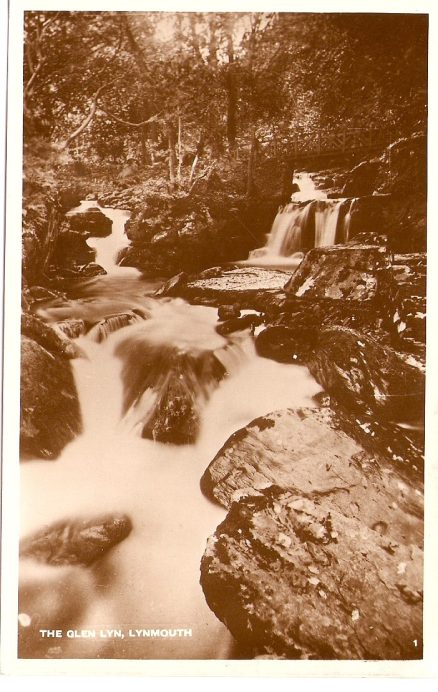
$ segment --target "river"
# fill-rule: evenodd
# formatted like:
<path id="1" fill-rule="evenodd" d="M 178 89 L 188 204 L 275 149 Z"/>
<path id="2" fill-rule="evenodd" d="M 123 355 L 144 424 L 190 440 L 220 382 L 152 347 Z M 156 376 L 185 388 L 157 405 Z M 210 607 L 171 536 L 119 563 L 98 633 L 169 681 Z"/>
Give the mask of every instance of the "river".
<path id="1" fill-rule="evenodd" d="M 151 296 L 162 280 L 144 280 L 136 269 L 117 266 L 118 252 L 129 243 L 123 231 L 129 212 L 106 208 L 101 210 L 113 220 L 113 231 L 109 237 L 87 240 L 96 250 L 96 262 L 104 267 L 108 274 L 70 286 L 67 299 L 44 306 L 40 314 L 49 322 L 77 316 L 93 322 L 124 311 L 135 310 L 133 324 L 105 335 L 99 343 L 93 330 L 75 340 L 84 356 L 71 361 L 81 406 L 83 433 L 67 446 L 56 461 L 37 460 L 21 465 L 21 531 L 23 536 L 61 519 L 96 516 L 120 511 L 130 516 L 134 527 L 131 534 L 92 567 L 46 567 L 28 559 L 22 566 L 23 599 L 19 626 L 34 628 L 34 645 L 27 649 L 29 657 L 167 659 L 224 659 L 236 656 L 231 636 L 207 606 L 199 583 L 201 558 L 208 538 L 225 516 L 225 510 L 206 499 L 199 489 L 200 476 L 229 436 L 254 418 L 285 407 L 316 406 L 312 397 L 321 389 L 303 366 L 281 364 L 257 356 L 249 330 L 225 339 L 216 333 L 217 310 L 188 304 L 180 299 L 155 299 Z M 199 399 L 200 423 L 198 439 L 192 444 L 167 444 L 140 437 L 142 423 L 155 395 L 147 388 L 126 411 L 123 403 L 130 373 L 135 372 L 143 347 L 173 348 L 179 353 L 215 353 L 228 373 L 220 382 L 206 389 L 201 381 L 194 395 Z M 177 637 L 64 638 L 47 650 L 36 633 L 42 622 L 47 628 L 88 630 L 115 629 L 185 628 L 191 636 Z"/>

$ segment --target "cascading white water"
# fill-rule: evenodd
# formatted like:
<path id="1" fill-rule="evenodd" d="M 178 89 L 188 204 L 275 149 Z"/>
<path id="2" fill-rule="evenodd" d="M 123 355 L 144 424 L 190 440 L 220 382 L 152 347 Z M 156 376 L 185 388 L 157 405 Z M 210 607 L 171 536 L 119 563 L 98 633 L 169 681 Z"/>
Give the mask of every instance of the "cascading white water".
<path id="1" fill-rule="evenodd" d="M 112 208 L 102 208 L 96 200 L 82 200 L 80 205 L 70 210 L 66 215 L 69 216 L 85 212 L 91 208 L 98 208 L 113 222 L 111 234 L 105 237 L 91 237 L 87 239 L 87 245 L 96 251 L 95 261 L 109 274 L 126 274 L 131 275 L 137 273 L 136 269 L 128 267 L 121 267 L 116 263 L 121 250 L 128 246 L 130 242 L 125 232 L 125 224 L 131 213 L 127 210 Z"/>
<path id="2" fill-rule="evenodd" d="M 307 250 L 305 238 L 309 238 L 313 233 L 309 233 L 309 226 L 314 223 L 314 235 L 313 246 L 318 247 L 333 245 L 341 238 L 343 243 L 349 240 L 349 228 L 351 217 L 351 209 L 355 200 L 339 199 L 328 199 L 324 191 L 317 190 L 311 176 L 306 173 L 297 174 L 296 178 L 301 190 L 292 195 L 292 201 L 279 210 L 276 216 L 264 247 L 251 251 L 247 260 L 241 263 L 253 266 L 268 266 L 272 268 L 296 268 L 303 258 L 303 250 Z M 349 208 L 344 215 L 340 214 L 346 203 Z"/>
<path id="3" fill-rule="evenodd" d="M 300 189 L 292 194 L 292 200 L 296 201 L 323 200 L 328 198 L 325 191 L 317 188 L 311 175 L 306 172 L 300 172 L 295 175 L 294 179 Z"/>
<path id="4" fill-rule="evenodd" d="M 322 203 L 318 201 L 315 213 L 315 240 L 314 247 L 320 247 L 334 245 L 336 241 L 336 234 L 338 225 L 339 215 L 343 200 L 330 200 L 331 203 L 327 202 Z"/>
<path id="5" fill-rule="evenodd" d="M 125 512 L 132 520 L 133 532 L 93 567 L 49 567 L 27 560 L 21 573 L 25 585 L 37 584 L 37 598 L 25 605 L 24 615 L 29 616 L 32 627 L 43 621 L 48 628 L 57 628 L 62 621 L 65 628 L 85 629 L 116 628 L 124 629 L 189 628 L 193 636 L 181 638 L 85 639 L 62 639 L 62 658 L 99 657 L 143 659 L 182 659 L 227 658 L 233 655 L 230 634 L 207 607 L 199 582 L 199 568 L 206 541 L 224 517 L 225 511 L 209 502 L 200 492 L 199 479 L 228 436 L 260 415 L 282 408 L 314 405 L 312 398 L 321 389 L 304 366 L 280 364 L 257 356 L 248 331 L 235 339 L 226 339 L 216 333 L 217 314 L 215 309 L 189 305 L 181 300 L 141 298 L 137 284 L 125 284 L 125 296 L 116 298 L 124 305 L 131 302 L 149 315 L 147 321 L 130 324 L 97 343 L 91 334 L 77 340 L 86 357 L 72 360 L 83 420 L 83 433 L 67 446 L 56 461 L 24 463 L 21 469 L 21 530 L 23 536 L 61 519 L 99 516 L 105 513 Z M 134 338 L 157 346 L 170 344 L 180 351 L 213 350 L 228 373 L 202 404 L 200 434 L 195 444 L 178 446 L 142 439 L 131 410 L 123 417 L 123 361 L 115 355 L 120 345 Z M 107 283 L 93 282 L 90 289 L 95 293 L 44 312 L 50 319 L 79 315 L 82 307 L 90 319 L 104 318 L 115 311 L 109 299 L 111 277 L 104 277 Z M 120 287 L 120 277 L 112 276 L 114 292 Z M 42 641 L 35 639 L 36 654 Z M 21 619 L 29 628 L 28 619 Z"/>

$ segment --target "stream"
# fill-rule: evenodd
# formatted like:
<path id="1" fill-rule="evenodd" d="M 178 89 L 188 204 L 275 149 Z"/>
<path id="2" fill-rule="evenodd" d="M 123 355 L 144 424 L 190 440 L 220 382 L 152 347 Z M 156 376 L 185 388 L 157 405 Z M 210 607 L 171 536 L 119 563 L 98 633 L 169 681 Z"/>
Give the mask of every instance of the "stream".
<path id="1" fill-rule="evenodd" d="M 183 629 L 191 635 L 158 637 L 77 637 L 65 640 L 50 655 L 66 658 L 205 659 L 236 657 L 231 634 L 208 608 L 199 582 L 200 562 L 207 540 L 225 516 L 225 510 L 202 496 L 198 482 L 207 466 L 231 434 L 255 418 L 281 408 L 315 406 L 313 398 L 321 389 L 304 366 L 280 364 L 257 356 L 249 330 L 225 338 L 216 333 L 217 311 L 213 308 L 193 306 L 180 299 L 153 299 L 152 294 L 162 281 L 144 280 L 136 269 L 117 266 L 117 255 L 129 242 L 123 230 L 130 213 L 119 209 L 101 208 L 113 222 L 113 231 L 107 238 L 90 238 L 87 243 L 96 250 L 96 260 L 108 273 L 73 285 L 66 300 L 47 305 L 39 312 L 49 322 L 78 316 L 92 323 L 120 312 L 135 310 L 132 323 L 116 331 L 105 332 L 99 342 L 94 329 L 75 340 L 84 355 L 71 361 L 81 408 L 83 433 L 67 446 L 56 461 L 37 460 L 21 465 L 21 532 L 23 536 L 57 520 L 122 512 L 131 518 L 134 530 L 90 569 L 78 566 L 49 567 L 28 559 L 22 567 L 22 582 L 39 586 L 28 590 L 32 597 L 22 609 L 21 626 L 44 622 L 47 627 L 92 631 L 117 628 L 124 631 L 157 628 Z M 141 393 L 129 407 L 125 406 L 126 388 L 136 387 L 135 367 L 151 346 L 163 350 L 170 347 L 180 353 L 214 353 L 227 373 L 218 383 L 193 383 L 200 410 L 200 429 L 194 444 L 168 444 L 141 437 L 142 424 L 155 400 L 150 388 Z M 74 213 L 96 202 L 84 202 Z M 30 654 L 37 657 L 41 641 Z"/>

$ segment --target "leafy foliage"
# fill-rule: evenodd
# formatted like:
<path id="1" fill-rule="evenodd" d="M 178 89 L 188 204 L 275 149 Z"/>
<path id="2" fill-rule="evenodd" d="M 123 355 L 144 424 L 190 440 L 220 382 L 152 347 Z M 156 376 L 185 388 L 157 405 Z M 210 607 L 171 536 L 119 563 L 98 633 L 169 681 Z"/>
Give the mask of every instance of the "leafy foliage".
<path id="1" fill-rule="evenodd" d="M 129 157 L 136 159 L 142 172 L 165 165 L 172 185 L 190 187 L 199 172 L 225 159 L 236 160 L 241 150 L 256 152 L 256 144 L 274 142 L 281 158 L 282 145 L 293 135 L 312 132 L 320 128 L 388 126 L 399 136 L 425 127 L 427 83 L 427 16 L 415 14 L 208 13 L 40 12 L 25 12 L 24 80 L 25 142 L 43 138 L 76 158 L 88 161 L 124 162 Z"/>

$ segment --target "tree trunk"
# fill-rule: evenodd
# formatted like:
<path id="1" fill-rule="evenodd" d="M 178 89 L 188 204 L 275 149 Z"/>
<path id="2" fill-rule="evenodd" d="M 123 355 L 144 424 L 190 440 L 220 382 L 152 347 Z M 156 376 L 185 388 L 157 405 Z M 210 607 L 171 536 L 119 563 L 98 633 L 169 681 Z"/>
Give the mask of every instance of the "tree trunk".
<path id="1" fill-rule="evenodd" d="M 189 187 L 191 186 L 194 176 L 197 165 L 201 156 L 202 156 L 204 148 L 204 134 L 205 133 L 201 132 L 197 146 L 195 158 L 194 158 L 191 169 L 189 179 Z"/>
<path id="2" fill-rule="evenodd" d="M 227 27 L 226 39 L 227 37 L 227 44 L 228 66 L 226 76 L 227 104 L 227 138 L 229 147 L 231 152 L 235 152 L 236 146 L 236 122 L 237 100 L 236 77 L 234 67 L 234 58 L 233 41 L 231 31 Z"/>
<path id="3" fill-rule="evenodd" d="M 177 163 L 176 150 L 175 152 L 176 144 L 176 136 L 175 129 L 173 123 L 168 123 L 167 129 L 168 139 L 169 165 L 169 178 L 171 190 L 175 190 L 176 186 Z"/>
<path id="4" fill-rule="evenodd" d="M 216 32 L 217 28 L 217 21 L 215 15 L 210 15 L 209 20 L 209 45 L 208 62 L 210 66 L 214 68 L 217 67 L 218 60 L 217 59 L 217 49 L 218 49 Z"/>
<path id="5" fill-rule="evenodd" d="M 249 159 L 248 158 L 247 178 L 247 182 L 246 197 L 250 198 L 254 196 L 256 192 L 256 188 L 254 180 L 254 171 L 255 167 L 258 142 L 255 132 L 254 131 L 252 138 Z"/>
<path id="6" fill-rule="evenodd" d="M 182 125 L 181 118 L 182 117 L 178 116 L 178 131 L 177 150 L 178 154 L 177 177 L 177 182 L 179 186 L 181 185 L 182 173 L 183 154 L 182 149 Z"/>

